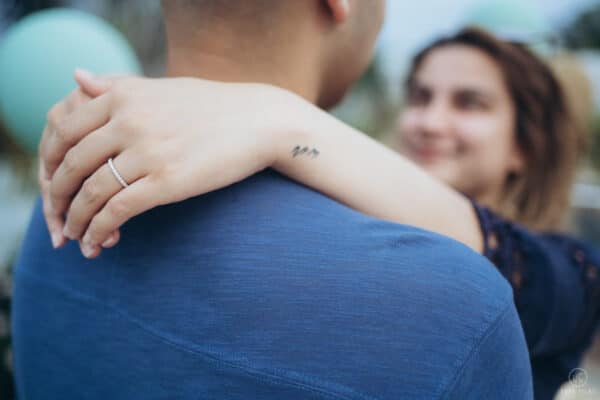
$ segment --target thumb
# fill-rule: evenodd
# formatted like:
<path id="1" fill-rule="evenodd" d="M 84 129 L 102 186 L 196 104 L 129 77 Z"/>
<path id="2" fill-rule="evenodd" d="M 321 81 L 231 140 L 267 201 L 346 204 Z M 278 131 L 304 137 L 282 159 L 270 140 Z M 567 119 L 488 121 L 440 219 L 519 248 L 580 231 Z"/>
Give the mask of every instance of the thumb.
<path id="1" fill-rule="evenodd" d="M 77 83 L 85 94 L 86 94 L 93 98 L 97 97 L 105 93 L 109 90 L 112 85 L 115 78 L 105 77 L 99 77 L 88 71 L 80 68 L 76 68 L 74 72 L 74 77 Z"/>

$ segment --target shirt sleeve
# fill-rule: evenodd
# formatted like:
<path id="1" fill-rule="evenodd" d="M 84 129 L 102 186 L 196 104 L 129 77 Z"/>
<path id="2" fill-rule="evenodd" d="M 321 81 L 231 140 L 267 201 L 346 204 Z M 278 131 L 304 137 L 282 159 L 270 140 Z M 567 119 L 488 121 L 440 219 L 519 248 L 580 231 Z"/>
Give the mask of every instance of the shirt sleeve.
<path id="1" fill-rule="evenodd" d="M 446 399 L 533 399 L 533 392 L 531 370 L 525 343 L 518 316 L 514 304 L 509 304 L 487 331 L 470 354 L 456 378 L 441 398 Z"/>
<path id="2" fill-rule="evenodd" d="M 521 320 L 531 357 L 546 357 L 558 355 L 567 355 L 575 367 L 583 352 L 590 344 L 596 329 L 600 308 L 600 285 L 599 256 L 598 251 L 588 244 L 565 235 L 553 234 L 537 234 L 520 225 L 506 220 L 485 207 L 473 202 L 479 219 L 484 239 L 484 255 L 494 263 L 501 273 L 510 283 L 513 289 L 515 303 Z"/>

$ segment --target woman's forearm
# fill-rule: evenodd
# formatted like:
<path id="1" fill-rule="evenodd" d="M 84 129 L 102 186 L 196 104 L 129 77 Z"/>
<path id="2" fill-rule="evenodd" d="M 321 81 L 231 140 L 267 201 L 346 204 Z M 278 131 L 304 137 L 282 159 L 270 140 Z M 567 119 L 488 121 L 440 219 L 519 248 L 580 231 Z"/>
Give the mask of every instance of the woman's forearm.
<path id="1" fill-rule="evenodd" d="M 262 84 L 234 84 L 187 78 L 152 80 L 140 78 L 124 78 L 114 82 L 95 98 L 67 114 L 55 115 L 52 126 L 45 130 L 40 163 L 46 172 L 42 186 L 46 208 L 57 216 L 57 224 L 49 224 L 52 234 L 81 240 L 83 253 L 90 257 L 98 256 L 101 245 L 127 220 L 155 206 L 179 201 L 231 185 L 269 166 L 355 209 L 384 219 L 417 226 L 450 236 L 480 251 L 482 246 L 477 219 L 467 199 L 433 179 L 407 160 L 286 90 Z M 115 192 L 102 184 L 104 169 L 102 165 L 110 154 L 118 154 L 116 168 L 137 180 L 131 189 Z M 74 170 L 68 167 L 74 159 L 86 161 Z M 68 99 L 60 103 L 62 107 L 69 103 Z"/>
<path id="2" fill-rule="evenodd" d="M 461 242 L 481 253 L 483 248 L 483 240 L 476 214 L 467 198 L 435 179 L 404 157 L 315 107 L 308 106 L 305 113 L 296 114 L 294 118 L 297 122 L 294 131 L 276 137 L 277 155 L 273 168 L 295 180 L 303 183 L 357 210 L 376 217 L 441 233 Z"/>

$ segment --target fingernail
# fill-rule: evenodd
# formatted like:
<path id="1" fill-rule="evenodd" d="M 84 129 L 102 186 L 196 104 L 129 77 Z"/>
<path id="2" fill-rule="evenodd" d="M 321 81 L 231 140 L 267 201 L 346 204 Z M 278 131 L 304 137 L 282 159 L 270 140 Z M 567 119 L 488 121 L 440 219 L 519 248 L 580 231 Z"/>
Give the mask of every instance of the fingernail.
<path id="1" fill-rule="evenodd" d="M 74 235 L 73 234 L 67 226 L 65 226 L 63 230 L 63 235 L 68 238 L 73 239 L 74 239 Z"/>
<path id="2" fill-rule="evenodd" d="M 112 247 L 116 242 L 116 235 L 111 235 L 110 237 L 105 240 L 102 244 L 102 247 L 109 248 L 107 247 Z"/>
<path id="3" fill-rule="evenodd" d="M 95 78 L 95 75 L 91 72 L 85 69 L 78 67 L 76 68 L 75 69 L 75 74 L 77 74 L 81 76 L 82 78 L 87 79 L 91 79 Z"/>
<path id="4" fill-rule="evenodd" d="M 84 243 L 82 246 L 82 250 L 83 254 L 86 258 L 90 258 L 94 256 L 95 250 L 93 246 Z"/>
<path id="5" fill-rule="evenodd" d="M 54 232 L 51 236 L 52 244 L 54 248 L 55 249 L 59 248 L 62 244 L 62 240 L 63 236 L 59 233 L 58 232 Z"/>

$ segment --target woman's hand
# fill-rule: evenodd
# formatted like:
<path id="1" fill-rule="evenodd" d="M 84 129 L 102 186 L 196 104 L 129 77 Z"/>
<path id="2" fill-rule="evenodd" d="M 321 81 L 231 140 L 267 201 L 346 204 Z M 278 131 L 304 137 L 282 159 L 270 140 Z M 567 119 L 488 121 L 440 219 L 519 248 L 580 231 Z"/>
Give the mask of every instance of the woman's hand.
<path id="1" fill-rule="evenodd" d="M 67 97 L 53 107 L 48 114 L 48 123 L 43 132 L 39 147 L 38 181 L 43 202 L 43 211 L 52 241 L 54 248 L 61 247 L 65 242 L 64 237 L 62 233 L 64 225 L 64 219 L 62 215 L 54 211 L 51 205 L 50 193 L 51 179 L 51 175 L 48 171 L 48 167 L 55 169 L 54 154 L 50 153 L 50 159 L 45 159 L 44 155 L 48 153 L 46 149 L 49 141 L 51 137 L 56 138 L 51 132 L 51 126 L 56 126 L 58 122 L 63 120 L 75 110 L 91 100 L 90 95 L 86 94 L 80 87 L 70 93 Z M 116 233 L 111 236 L 115 237 Z"/>
<path id="2" fill-rule="evenodd" d="M 79 239 L 85 257 L 95 257 L 100 253 L 102 243 L 106 248 L 118 242 L 118 228 L 131 217 L 156 206 L 175 202 L 224 187 L 241 180 L 271 165 L 276 159 L 276 138 L 292 126 L 298 105 L 302 104 L 298 97 L 284 90 L 261 84 L 230 84 L 186 78 L 165 79 L 122 78 L 108 81 L 79 71 L 75 76 L 82 89 L 60 103 L 49 113 L 48 124 L 40 149 L 40 173 L 46 217 L 55 247 L 64 241 L 61 234 L 62 216 L 66 215 L 62 234 L 71 239 Z M 118 172 L 129 185 L 123 189 L 106 162 L 111 156 Z M 91 100 L 85 93 L 98 96 Z"/>

